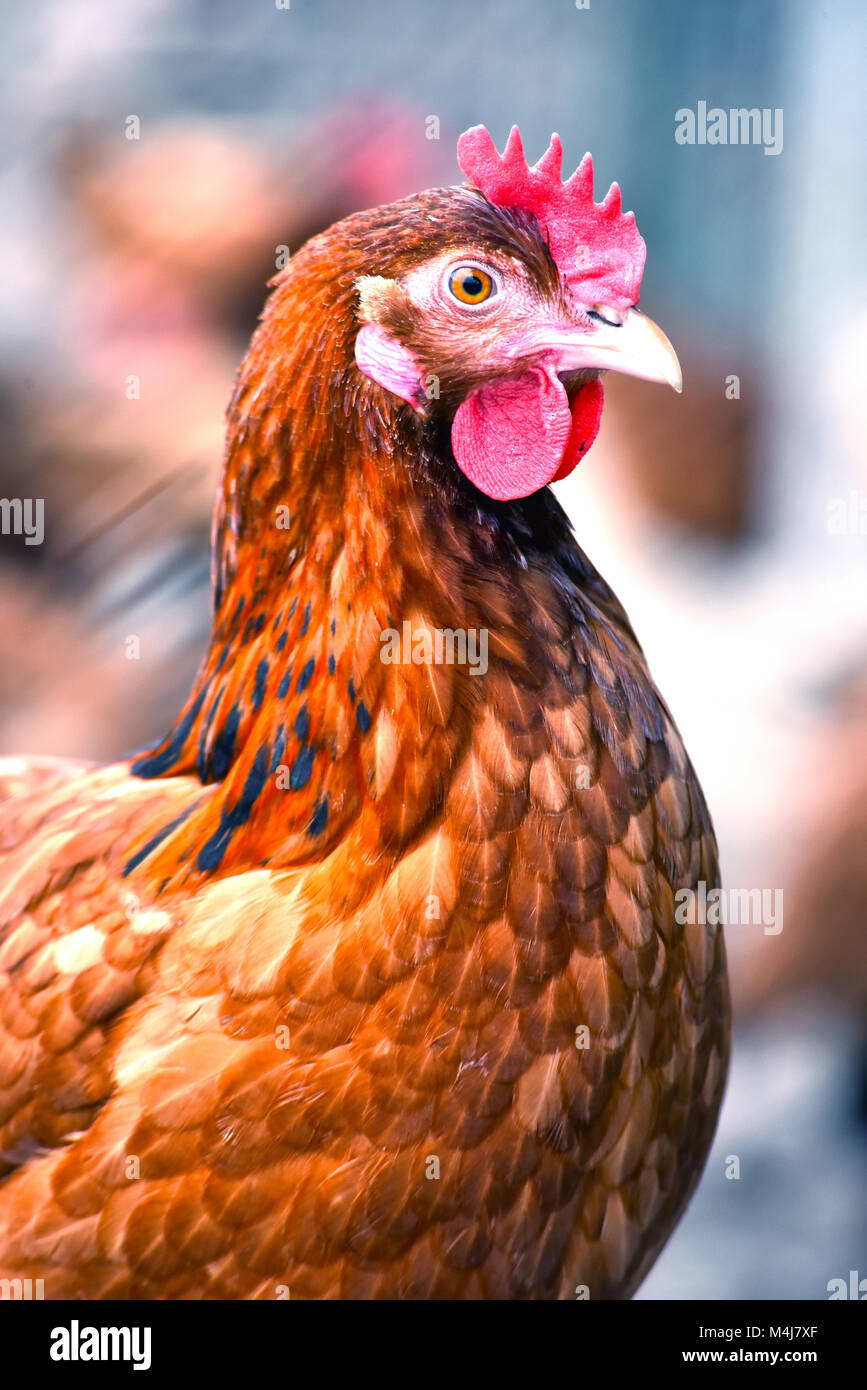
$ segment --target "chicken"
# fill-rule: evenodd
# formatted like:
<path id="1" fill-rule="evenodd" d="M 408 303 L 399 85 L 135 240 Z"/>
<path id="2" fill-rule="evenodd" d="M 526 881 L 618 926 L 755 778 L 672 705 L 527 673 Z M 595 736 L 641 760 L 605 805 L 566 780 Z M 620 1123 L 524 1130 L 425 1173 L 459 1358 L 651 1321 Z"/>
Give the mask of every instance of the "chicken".
<path id="1" fill-rule="evenodd" d="M 211 641 L 185 708 L 165 740 L 127 763 L 99 768 L 10 759 L 0 831 L 0 1275 L 43 1279 L 46 1298 L 628 1298 L 665 1243 L 697 1182 L 715 1125 L 728 1063 L 728 994 L 720 928 L 681 920 L 676 894 L 719 879 L 713 830 L 696 776 L 620 604 L 578 546 L 548 483 L 576 466 L 599 429 L 605 368 L 680 385 L 678 363 L 663 333 L 635 310 L 645 246 L 616 189 L 594 204 L 590 157 L 562 184 L 560 140 L 529 170 L 515 130 L 502 157 L 480 126 L 461 136 L 458 159 L 470 185 L 432 191 L 349 217 L 307 243 L 279 276 L 235 386 L 213 538 L 214 614 Z"/>

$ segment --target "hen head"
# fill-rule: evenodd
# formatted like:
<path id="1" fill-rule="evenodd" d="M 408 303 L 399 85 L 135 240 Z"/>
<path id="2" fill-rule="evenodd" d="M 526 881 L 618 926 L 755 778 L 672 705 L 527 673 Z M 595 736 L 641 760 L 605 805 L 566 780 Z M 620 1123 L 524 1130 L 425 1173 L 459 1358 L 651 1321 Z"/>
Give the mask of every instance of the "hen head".
<path id="1" fill-rule="evenodd" d="M 410 408 L 445 439 L 461 472 L 480 491 L 499 502 L 526 496 L 569 473 L 591 445 L 599 428 L 603 397 L 599 373 L 608 368 L 681 388 L 680 369 L 672 347 L 660 329 L 635 308 L 646 252 L 631 213 L 622 214 L 617 184 L 601 204 L 594 203 L 592 161 L 588 154 L 570 180 L 561 183 L 562 150 L 556 134 L 539 164 L 528 169 L 516 127 L 501 157 L 483 126 L 461 136 L 457 157 L 472 187 L 432 191 L 404 204 L 392 235 L 385 238 L 391 265 L 356 279 L 358 330 L 353 351 L 360 372 Z"/>

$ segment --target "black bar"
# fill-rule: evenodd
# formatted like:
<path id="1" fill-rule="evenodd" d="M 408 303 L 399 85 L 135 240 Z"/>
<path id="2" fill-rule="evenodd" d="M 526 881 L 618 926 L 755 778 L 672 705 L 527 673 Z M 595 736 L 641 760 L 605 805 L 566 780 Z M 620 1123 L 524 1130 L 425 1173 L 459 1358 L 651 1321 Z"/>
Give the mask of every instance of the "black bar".
<path id="1" fill-rule="evenodd" d="M 311 1303 L 287 1300 L 270 1303 L 116 1302 L 112 1303 L 0 1301 L 0 1330 L 7 1356 L 14 1350 L 16 1364 L 60 1384 L 72 1378 L 134 1375 L 134 1360 L 141 1362 L 139 1375 L 194 1374 L 197 1382 L 234 1385 L 242 1377 L 280 1374 L 287 1385 L 333 1376 L 340 1370 L 406 1385 L 441 1374 L 445 1390 L 462 1384 L 477 1371 L 489 1379 L 501 1367 L 514 1383 L 525 1367 L 533 1382 L 554 1377 L 570 1390 L 591 1374 L 598 1384 L 600 1362 L 615 1383 L 631 1372 L 645 1377 L 684 1366 L 688 1377 L 714 1364 L 729 1371 L 758 1366 L 774 1370 L 795 1365 L 827 1377 L 857 1364 L 864 1326 L 851 1303 L 781 1301 L 577 1303 L 542 1306 L 443 1304 Z M 110 1356 L 115 1348 L 126 1360 L 83 1359 L 93 1349 Z M 78 1359 L 54 1359 L 51 1349 L 71 1355 L 77 1347 Z M 118 1329 L 104 1339 L 87 1329 Z M 4 1383 L 21 1383 L 21 1375 L 7 1376 Z"/>

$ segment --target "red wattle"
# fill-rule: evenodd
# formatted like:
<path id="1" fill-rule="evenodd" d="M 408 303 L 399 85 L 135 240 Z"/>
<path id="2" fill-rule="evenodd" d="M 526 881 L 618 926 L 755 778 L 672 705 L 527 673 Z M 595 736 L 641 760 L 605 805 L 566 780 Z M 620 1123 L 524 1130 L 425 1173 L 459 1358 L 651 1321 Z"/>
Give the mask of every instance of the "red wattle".
<path id="1" fill-rule="evenodd" d="M 604 393 L 601 381 L 597 378 L 589 382 L 579 390 L 572 403 L 571 411 L 572 427 L 560 467 L 554 477 L 555 481 L 564 478 L 570 474 L 593 443 L 599 431 L 604 400 Z"/>
<path id="2" fill-rule="evenodd" d="M 464 475 L 481 491 L 495 500 L 511 500 L 529 495 L 572 471 L 595 439 L 601 418 L 603 393 L 599 381 L 589 382 L 577 395 L 570 411 L 568 396 L 551 363 L 545 363 L 530 369 L 520 377 L 493 381 L 477 389 L 458 408 L 452 426 L 452 445 L 455 458 Z"/>
<path id="3" fill-rule="evenodd" d="M 522 377 L 497 379 L 477 389 L 458 408 L 452 426 L 452 448 L 459 467 L 474 485 L 494 500 L 510 500 L 532 494 L 552 480 L 559 468 L 572 426 L 566 391 L 550 366 L 531 367 Z"/>

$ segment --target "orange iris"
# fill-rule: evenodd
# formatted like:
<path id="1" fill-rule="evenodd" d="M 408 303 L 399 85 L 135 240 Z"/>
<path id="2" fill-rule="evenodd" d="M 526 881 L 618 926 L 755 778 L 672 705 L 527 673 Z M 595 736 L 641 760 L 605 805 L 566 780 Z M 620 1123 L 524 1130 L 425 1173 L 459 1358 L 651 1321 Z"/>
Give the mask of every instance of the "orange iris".
<path id="1" fill-rule="evenodd" d="M 448 283 L 451 293 L 461 302 L 470 305 L 475 305 L 483 302 L 489 298 L 495 288 L 492 276 L 478 266 L 470 265 L 458 266 L 450 275 Z"/>

